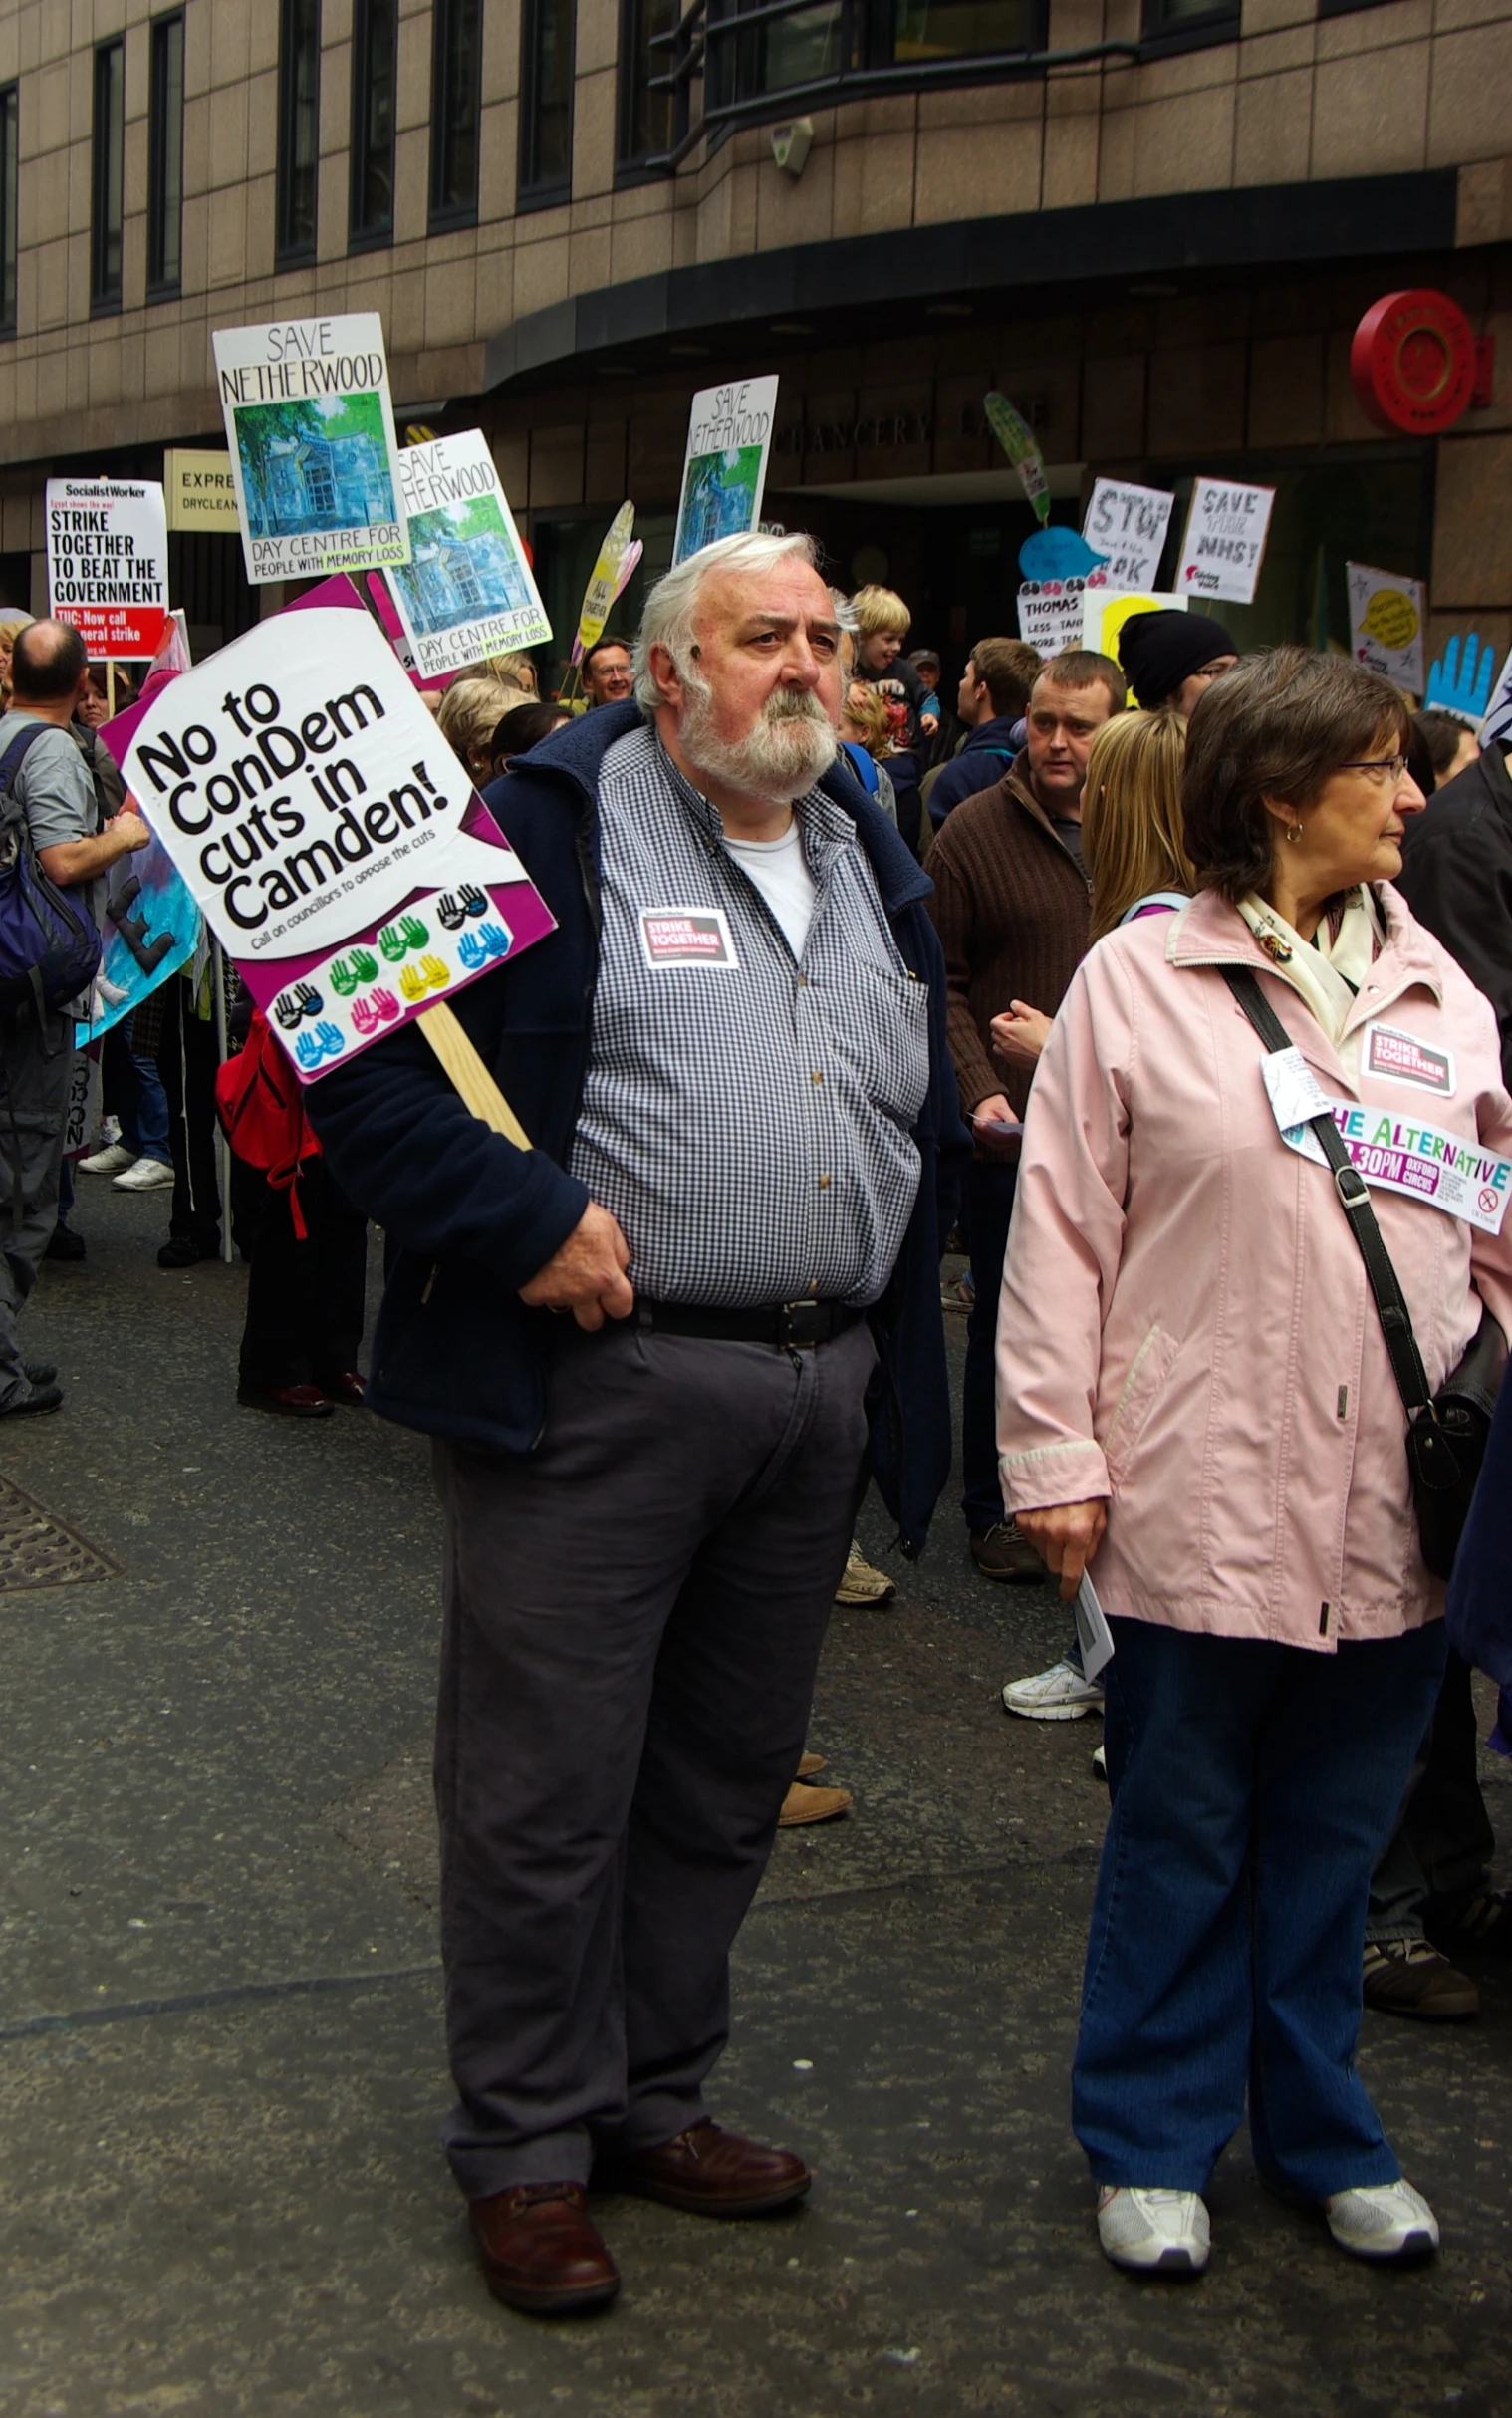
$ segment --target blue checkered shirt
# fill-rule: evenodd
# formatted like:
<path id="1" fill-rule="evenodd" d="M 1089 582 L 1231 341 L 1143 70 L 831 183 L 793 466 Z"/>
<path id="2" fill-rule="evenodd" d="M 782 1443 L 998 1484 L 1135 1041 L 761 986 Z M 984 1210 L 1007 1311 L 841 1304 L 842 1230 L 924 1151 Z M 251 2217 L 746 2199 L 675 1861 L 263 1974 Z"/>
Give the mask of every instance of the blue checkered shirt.
<path id="1" fill-rule="evenodd" d="M 929 1074 L 925 988 L 903 963 L 851 818 L 817 788 L 796 803 L 803 845 L 816 893 L 812 923 L 798 960 L 761 894 L 725 847 L 719 814 L 677 771 L 651 728 L 622 737 L 606 753 L 599 780 L 603 925 L 590 1056 L 571 1170 L 618 1219 L 631 1249 L 631 1281 L 650 1300 L 711 1306 L 757 1306 L 815 1297 L 869 1305 L 884 1290 L 901 1246 L 920 1177 L 911 1129 L 924 1101 Z M 665 944 L 669 922 L 691 917 L 709 954 L 686 962 Z"/>

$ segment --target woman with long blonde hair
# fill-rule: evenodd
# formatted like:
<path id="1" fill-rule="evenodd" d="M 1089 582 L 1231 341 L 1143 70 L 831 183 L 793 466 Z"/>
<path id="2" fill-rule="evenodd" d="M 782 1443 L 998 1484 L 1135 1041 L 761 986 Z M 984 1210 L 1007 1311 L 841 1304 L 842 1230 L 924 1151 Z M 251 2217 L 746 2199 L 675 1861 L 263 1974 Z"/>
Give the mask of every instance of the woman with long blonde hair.
<path id="1" fill-rule="evenodd" d="M 1196 882 L 1184 845 L 1180 792 L 1186 733 L 1185 719 L 1170 711 L 1132 711 L 1115 716 L 1098 731 L 1089 755 L 1083 799 L 1082 848 L 1091 884 L 1090 938 L 1094 942 L 1119 926 L 1134 906 L 1145 899 L 1171 905 L 1192 895 Z"/>

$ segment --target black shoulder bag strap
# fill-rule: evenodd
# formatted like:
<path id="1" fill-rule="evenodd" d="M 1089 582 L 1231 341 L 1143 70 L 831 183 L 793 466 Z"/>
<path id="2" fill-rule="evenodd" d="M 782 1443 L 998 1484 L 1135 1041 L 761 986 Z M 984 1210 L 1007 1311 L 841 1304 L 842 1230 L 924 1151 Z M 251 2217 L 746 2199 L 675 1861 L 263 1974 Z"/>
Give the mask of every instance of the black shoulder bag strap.
<path id="1" fill-rule="evenodd" d="M 1371 1204 L 1368 1187 L 1356 1167 L 1331 1115 L 1321 1115 L 1308 1121 L 1332 1170 L 1335 1187 L 1349 1219 L 1350 1228 L 1363 1257 L 1395 1379 L 1410 1425 L 1423 1410 L 1433 1416 L 1431 1395 L 1405 1301 Z M 1226 965 L 1223 975 L 1239 1005 L 1272 1055 L 1296 1046 L 1266 997 L 1253 970 Z"/>

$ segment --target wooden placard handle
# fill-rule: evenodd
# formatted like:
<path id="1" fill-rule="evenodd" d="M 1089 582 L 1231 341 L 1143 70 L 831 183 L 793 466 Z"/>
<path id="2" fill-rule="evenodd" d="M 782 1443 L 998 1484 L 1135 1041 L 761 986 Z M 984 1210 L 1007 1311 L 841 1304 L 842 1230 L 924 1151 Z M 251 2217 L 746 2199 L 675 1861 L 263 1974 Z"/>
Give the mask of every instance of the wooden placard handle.
<path id="1" fill-rule="evenodd" d="M 530 1140 L 449 1004 L 438 1000 L 425 1009 L 416 1022 L 471 1114 L 524 1150 L 532 1148 Z"/>

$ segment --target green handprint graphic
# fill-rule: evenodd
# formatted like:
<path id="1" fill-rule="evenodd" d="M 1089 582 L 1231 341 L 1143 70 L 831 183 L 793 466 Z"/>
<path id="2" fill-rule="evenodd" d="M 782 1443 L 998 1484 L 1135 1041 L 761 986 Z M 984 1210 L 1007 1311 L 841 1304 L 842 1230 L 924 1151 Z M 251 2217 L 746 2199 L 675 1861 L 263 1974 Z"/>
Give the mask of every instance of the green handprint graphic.
<path id="1" fill-rule="evenodd" d="M 348 961 L 359 982 L 369 982 L 376 978 L 379 970 L 378 961 L 369 950 L 360 947 L 352 950 Z"/>
<path id="2" fill-rule="evenodd" d="M 390 962 L 397 963 L 403 958 L 407 951 L 409 943 L 400 926 L 388 926 L 379 931 L 378 938 L 378 945 L 383 957 Z"/>
<path id="3" fill-rule="evenodd" d="M 429 938 L 428 931 L 425 925 L 412 915 L 406 915 L 400 920 L 399 927 L 408 947 L 415 950 L 423 949 L 427 946 Z"/>
<path id="4" fill-rule="evenodd" d="M 358 977 L 346 960 L 339 959 L 333 962 L 329 970 L 329 978 L 332 990 L 339 997 L 345 998 L 353 995 L 358 987 Z"/>

